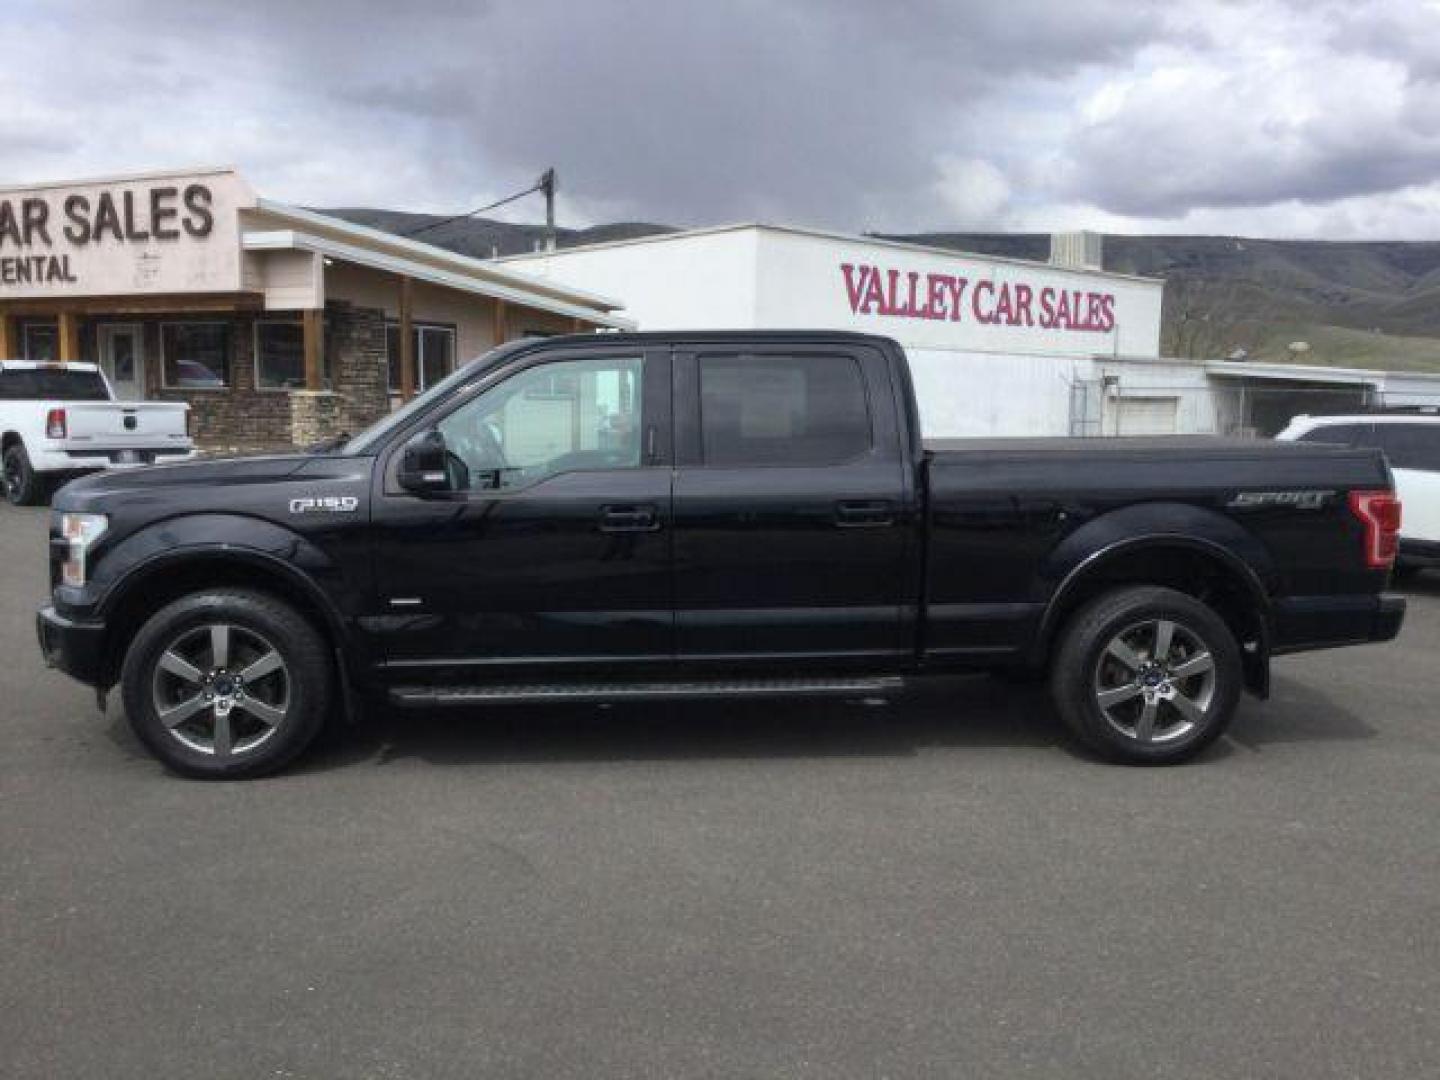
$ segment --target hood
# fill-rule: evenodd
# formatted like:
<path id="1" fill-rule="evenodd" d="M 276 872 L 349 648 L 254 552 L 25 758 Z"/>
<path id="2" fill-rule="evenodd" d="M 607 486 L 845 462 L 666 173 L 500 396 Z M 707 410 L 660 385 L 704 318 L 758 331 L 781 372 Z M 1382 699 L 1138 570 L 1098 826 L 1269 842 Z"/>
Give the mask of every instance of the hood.
<path id="1" fill-rule="evenodd" d="M 116 470 L 91 474 L 67 483 L 55 496 L 53 507 L 59 510 L 82 510 L 129 493 L 148 494 L 158 488 L 179 489 L 190 487 L 212 488 L 244 484 L 260 484 L 285 480 L 316 459 L 310 455 L 286 455 L 215 458 L 126 470 Z"/>

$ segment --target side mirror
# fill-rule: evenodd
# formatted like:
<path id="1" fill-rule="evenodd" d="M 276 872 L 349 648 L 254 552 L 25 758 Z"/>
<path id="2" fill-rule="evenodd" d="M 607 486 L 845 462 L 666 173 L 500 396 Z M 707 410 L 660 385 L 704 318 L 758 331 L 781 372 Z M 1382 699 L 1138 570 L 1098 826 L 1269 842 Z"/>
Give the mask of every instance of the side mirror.
<path id="1" fill-rule="evenodd" d="M 402 489 L 417 494 L 427 494 L 451 490 L 448 468 L 448 453 L 444 437 L 438 429 L 429 429 L 411 438 L 402 449 L 400 463 L 395 478 Z"/>

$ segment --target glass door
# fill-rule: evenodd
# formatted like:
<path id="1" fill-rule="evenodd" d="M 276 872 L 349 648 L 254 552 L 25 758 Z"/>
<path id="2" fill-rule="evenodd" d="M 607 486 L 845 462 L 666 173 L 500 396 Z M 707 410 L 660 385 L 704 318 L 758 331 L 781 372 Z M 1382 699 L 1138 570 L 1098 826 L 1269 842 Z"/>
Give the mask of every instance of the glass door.
<path id="1" fill-rule="evenodd" d="M 128 401 L 144 400 L 145 394 L 144 365 L 141 327 L 133 324 L 104 324 L 99 329 L 99 342 L 100 364 L 118 399 Z"/>

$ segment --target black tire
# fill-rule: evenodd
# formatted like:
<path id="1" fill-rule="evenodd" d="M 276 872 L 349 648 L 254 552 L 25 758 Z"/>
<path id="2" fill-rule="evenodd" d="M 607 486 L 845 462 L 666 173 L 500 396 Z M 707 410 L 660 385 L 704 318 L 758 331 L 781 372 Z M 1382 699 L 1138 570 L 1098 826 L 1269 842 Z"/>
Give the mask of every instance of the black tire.
<path id="1" fill-rule="evenodd" d="M 265 594 L 239 590 L 219 589 L 184 596 L 158 611 L 140 628 L 124 659 L 121 683 L 127 718 L 136 735 L 159 760 L 178 773 L 191 777 L 224 779 L 253 777 L 277 771 L 301 753 L 323 728 L 330 707 L 334 677 L 330 653 L 324 638 L 309 621 L 288 605 Z M 216 633 L 223 630 L 223 650 Z"/>
<path id="2" fill-rule="evenodd" d="M 1240 650 L 1228 626 L 1212 609 L 1186 594 L 1160 587 L 1128 587 L 1106 593 L 1083 606 L 1064 626 L 1051 673 L 1051 695 L 1064 722 L 1083 743 L 1112 760 L 1135 765 L 1171 765 L 1190 759 L 1223 734 L 1232 719 L 1244 681 Z M 1155 658 L 1163 633 L 1169 644 L 1161 663 Z"/>
<path id="3" fill-rule="evenodd" d="M 1411 582 L 1418 577 L 1423 567 L 1415 563 L 1397 562 L 1392 569 L 1392 582 L 1396 583 Z"/>
<path id="4" fill-rule="evenodd" d="M 3 457 L 3 484 L 6 501 L 16 506 L 34 505 L 43 500 L 45 489 L 44 481 L 33 468 L 23 444 L 17 442 L 5 451 Z"/>

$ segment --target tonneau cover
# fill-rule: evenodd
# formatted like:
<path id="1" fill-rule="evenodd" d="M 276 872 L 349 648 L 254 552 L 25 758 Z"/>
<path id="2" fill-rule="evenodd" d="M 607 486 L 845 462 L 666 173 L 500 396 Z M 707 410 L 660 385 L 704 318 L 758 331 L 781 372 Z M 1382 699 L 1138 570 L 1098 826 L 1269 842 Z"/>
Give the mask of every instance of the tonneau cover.
<path id="1" fill-rule="evenodd" d="M 1354 448 L 1331 444 L 1199 435 L 1172 436 L 1020 437 L 929 438 L 922 439 L 923 450 L 934 455 L 991 456 L 1016 456 L 1166 458 L 1182 455 L 1192 458 L 1230 458 L 1280 455 L 1301 456 L 1355 456 Z"/>

